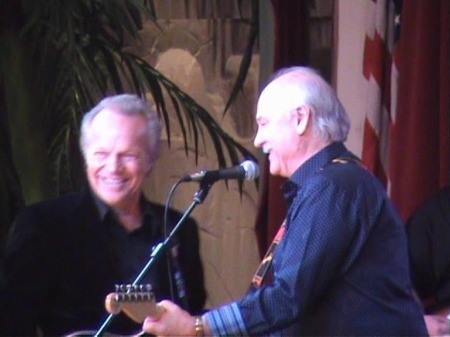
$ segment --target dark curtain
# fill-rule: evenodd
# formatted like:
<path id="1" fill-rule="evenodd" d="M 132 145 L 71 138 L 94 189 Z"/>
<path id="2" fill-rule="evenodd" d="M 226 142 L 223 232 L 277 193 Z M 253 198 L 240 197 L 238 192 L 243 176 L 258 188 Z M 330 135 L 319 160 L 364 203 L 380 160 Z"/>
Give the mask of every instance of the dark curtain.
<path id="1" fill-rule="evenodd" d="M 2 257 L 4 245 L 8 231 L 13 220 L 23 206 L 25 202 L 22 195 L 20 183 L 14 163 L 9 131 L 9 118 L 7 114 L 8 104 L 5 95 L 5 72 L 13 70 L 7 68 L 7 60 L 10 53 L 12 42 L 22 23 L 20 4 L 16 1 L 0 1 L 0 103 L 0 262 Z M 18 90 L 15 88 L 17 96 Z M 14 55 L 16 59 L 18 55 Z"/>
<path id="2" fill-rule="evenodd" d="M 309 1 L 289 0 L 271 0 L 274 13 L 275 27 L 274 70 L 289 66 L 308 65 L 309 44 L 308 17 L 308 11 Z M 265 188 L 263 192 L 263 198 L 257 223 L 257 231 L 259 247 L 261 256 L 263 256 L 275 235 L 285 216 L 286 210 L 286 206 L 281 187 L 285 180 L 284 178 L 272 176 L 267 171 L 262 173 L 262 178 L 265 182 Z"/>
<path id="3" fill-rule="evenodd" d="M 391 189 L 391 197 L 398 208 L 403 219 L 407 220 L 414 210 L 439 189 L 449 184 L 450 166 L 449 98 L 450 94 L 449 83 L 450 69 L 449 43 L 450 39 L 449 14 L 450 0 L 437 1 L 403 1 L 399 47 L 399 59 L 398 108 L 394 126 L 392 131 L 390 161 Z"/>

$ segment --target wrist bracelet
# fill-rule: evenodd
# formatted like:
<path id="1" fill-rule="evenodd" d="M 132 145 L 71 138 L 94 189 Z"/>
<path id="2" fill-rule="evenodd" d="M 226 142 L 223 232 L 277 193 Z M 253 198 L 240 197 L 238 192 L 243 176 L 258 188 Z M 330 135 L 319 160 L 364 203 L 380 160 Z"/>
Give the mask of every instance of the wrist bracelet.
<path id="1" fill-rule="evenodd" d="M 204 337 L 204 330 L 202 318 L 201 316 L 196 316 L 195 319 L 195 333 L 196 337 Z"/>

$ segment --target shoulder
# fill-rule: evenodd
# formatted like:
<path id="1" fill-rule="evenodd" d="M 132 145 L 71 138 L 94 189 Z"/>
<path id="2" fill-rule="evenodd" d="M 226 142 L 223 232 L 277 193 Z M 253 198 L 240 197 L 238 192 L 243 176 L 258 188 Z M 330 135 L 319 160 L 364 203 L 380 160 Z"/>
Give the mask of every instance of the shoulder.
<path id="1" fill-rule="evenodd" d="M 450 187 L 443 188 L 436 194 L 420 206 L 412 215 L 408 220 L 407 227 L 408 232 L 412 232 L 415 228 L 424 228 L 420 230 L 432 232 L 439 232 L 442 230 L 446 230 L 446 238 L 450 229 Z M 432 226 L 433 230 L 429 231 Z"/>
<path id="2" fill-rule="evenodd" d="M 27 206 L 23 209 L 23 212 L 45 212 L 49 210 L 56 212 L 61 211 L 61 208 L 65 209 L 68 208 L 73 208 L 79 206 L 82 201 L 87 198 L 87 194 L 84 192 L 73 192 L 69 193 L 59 196 L 57 196 L 34 203 Z"/>
<path id="3" fill-rule="evenodd" d="M 336 206 L 333 210 L 338 211 L 347 208 L 352 211 L 360 213 L 364 212 L 370 215 L 370 218 L 376 217 L 385 206 L 392 207 L 387 195 L 386 190 L 379 180 L 361 165 L 355 162 L 335 162 L 324 166 L 308 179 L 305 184 L 301 187 L 299 197 L 302 199 L 308 199 L 313 201 L 318 204 L 332 204 Z"/>
<path id="4" fill-rule="evenodd" d="M 20 212 L 15 220 L 16 223 L 30 223 L 37 224 L 41 223 L 46 224 L 55 223 L 59 221 L 64 222 L 64 219 L 70 218 L 80 213 L 79 210 L 85 210 L 87 209 L 86 205 L 90 203 L 88 194 L 83 192 L 75 192 L 73 193 L 67 194 L 60 196 L 51 198 L 28 205 Z"/>
<path id="5" fill-rule="evenodd" d="M 436 194 L 426 201 L 423 205 L 418 208 L 417 212 L 418 214 L 422 213 L 426 214 L 428 213 L 432 214 L 436 212 L 441 212 L 450 216 L 450 186 L 439 190 Z M 447 220 L 450 221 L 450 219 Z"/>
<path id="6" fill-rule="evenodd" d="M 58 206 L 65 205 L 65 204 L 72 205 L 77 201 L 81 199 L 84 193 L 80 192 L 71 192 L 73 193 L 69 193 L 47 199 L 34 203 L 27 207 L 30 209 L 36 209 L 52 207 L 56 205 Z"/>
<path id="7" fill-rule="evenodd" d="M 8 244 L 9 248 L 27 246 L 29 251 L 34 247 L 39 247 L 35 252 L 42 252 L 58 242 L 58 239 L 66 238 L 71 239 L 76 239 L 72 234 L 77 232 L 73 229 L 78 226 L 81 214 L 80 209 L 86 209 L 89 207 L 80 207 L 80 201 L 84 198 L 80 195 L 76 194 L 69 194 L 62 196 L 52 198 L 31 204 L 23 209 L 15 219 L 10 229 L 8 237 Z"/>
<path id="8" fill-rule="evenodd" d="M 322 184 L 350 193 L 359 193 L 363 190 L 365 194 L 371 192 L 382 196 L 386 196 L 385 189 L 380 180 L 376 177 L 357 160 L 342 160 L 338 158 L 326 165 L 321 169 L 318 172 L 311 180 L 312 184 Z"/>

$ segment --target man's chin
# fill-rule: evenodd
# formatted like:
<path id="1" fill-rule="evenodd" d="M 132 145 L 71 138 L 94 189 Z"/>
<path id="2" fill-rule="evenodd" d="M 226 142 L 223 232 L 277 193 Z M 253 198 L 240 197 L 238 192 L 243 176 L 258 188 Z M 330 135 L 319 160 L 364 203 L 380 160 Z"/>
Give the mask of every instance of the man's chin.
<path id="1" fill-rule="evenodd" d="M 280 174 L 279 170 L 277 166 L 271 164 L 269 168 L 269 171 L 271 175 L 276 176 Z"/>
<path id="2" fill-rule="evenodd" d="M 99 195 L 99 198 L 107 205 L 114 208 L 116 207 L 120 207 L 124 202 L 125 197 L 124 199 L 122 196 L 113 196 L 109 194 L 107 195 L 103 194 L 105 195 Z"/>

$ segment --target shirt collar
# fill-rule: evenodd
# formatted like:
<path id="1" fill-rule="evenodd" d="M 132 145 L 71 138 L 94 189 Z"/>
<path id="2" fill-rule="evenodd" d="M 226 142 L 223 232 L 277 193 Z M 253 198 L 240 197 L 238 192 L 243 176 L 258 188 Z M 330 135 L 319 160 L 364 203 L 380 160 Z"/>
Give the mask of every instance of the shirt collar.
<path id="1" fill-rule="evenodd" d="M 110 207 L 103 202 L 92 190 L 93 189 L 89 189 L 91 195 L 93 199 L 100 218 L 103 221 L 108 213 L 112 211 Z"/>
<path id="2" fill-rule="evenodd" d="M 347 150 L 345 146 L 342 142 L 333 142 L 321 150 L 301 165 L 294 173 L 290 178 L 283 186 L 283 190 L 285 198 L 289 206 L 291 204 L 297 192 L 310 176 L 314 174 L 327 164 L 337 157 L 341 156 L 345 153 L 347 153 Z"/>
<path id="3" fill-rule="evenodd" d="M 115 213 L 112 208 L 102 201 L 92 190 L 93 189 L 89 189 L 91 195 L 93 199 L 100 218 L 102 222 L 104 220 L 108 213 L 115 214 Z M 140 198 L 142 216 L 143 216 L 144 220 L 147 216 L 152 216 L 154 215 L 154 211 L 149 203 L 145 201 L 145 198 L 142 194 Z"/>

